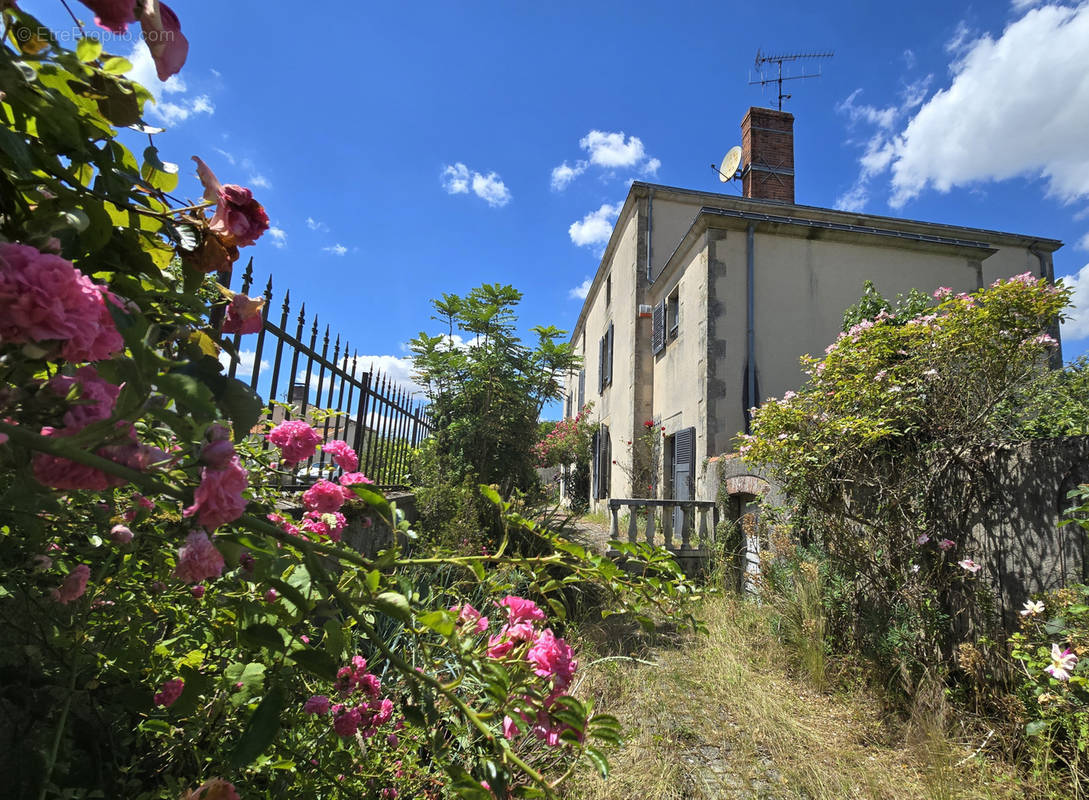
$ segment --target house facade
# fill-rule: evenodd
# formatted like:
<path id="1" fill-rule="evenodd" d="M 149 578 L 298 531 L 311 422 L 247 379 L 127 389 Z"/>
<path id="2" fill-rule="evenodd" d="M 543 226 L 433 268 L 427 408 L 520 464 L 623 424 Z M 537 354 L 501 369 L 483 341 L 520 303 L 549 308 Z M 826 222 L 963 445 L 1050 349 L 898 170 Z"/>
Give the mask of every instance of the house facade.
<path id="1" fill-rule="evenodd" d="M 598 511 L 609 497 L 647 496 L 646 487 L 632 487 L 629 474 L 630 447 L 650 420 L 665 432 L 660 479 L 652 494 L 665 498 L 715 500 L 720 478 L 703 468 L 707 459 L 733 452 L 735 437 L 747 429 L 747 409 L 804 383 L 798 359 L 806 353 L 820 353 L 840 332 L 844 309 L 859 299 L 867 279 L 887 298 L 916 289 L 931 292 L 942 285 L 970 293 L 998 279 L 1026 272 L 1053 280 L 1052 254 L 1062 243 L 1054 239 L 833 210 L 797 204 L 794 198 L 793 117 L 789 113 L 752 107 L 742 123 L 742 197 L 636 182 L 631 186 L 574 329 L 571 341 L 584 360 L 584 370 L 568 376 L 565 412 L 570 417 L 589 401 L 600 424 L 591 471 L 591 502 Z"/>

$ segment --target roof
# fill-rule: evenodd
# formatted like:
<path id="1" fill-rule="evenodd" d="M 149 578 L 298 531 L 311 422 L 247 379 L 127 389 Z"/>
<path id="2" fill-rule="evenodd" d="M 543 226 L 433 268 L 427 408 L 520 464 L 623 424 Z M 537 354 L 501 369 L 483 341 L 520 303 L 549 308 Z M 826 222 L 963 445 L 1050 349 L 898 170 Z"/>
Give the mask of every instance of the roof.
<path id="1" fill-rule="evenodd" d="M 572 334 L 572 342 L 576 339 L 584 325 L 590 302 L 604 277 L 606 266 L 610 261 L 625 220 L 633 213 L 640 198 L 651 196 L 664 196 L 699 206 L 689 231 L 707 223 L 708 217 L 731 218 L 754 222 L 764 227 L 794 226 L 898 238 L 948 247 L 970 248 L 993 252 L 996 245 L 1014 246 L 1050 253 L 1062 247 L 1062 242 L 1056 239 L 1015 233 L 830 209 L 819 207 L 740 197 L 637 181 L 633 183 L 623 205 Z M 681 241 L 666 243 L 671 254 L 683 249 L 687 234 Z"/>

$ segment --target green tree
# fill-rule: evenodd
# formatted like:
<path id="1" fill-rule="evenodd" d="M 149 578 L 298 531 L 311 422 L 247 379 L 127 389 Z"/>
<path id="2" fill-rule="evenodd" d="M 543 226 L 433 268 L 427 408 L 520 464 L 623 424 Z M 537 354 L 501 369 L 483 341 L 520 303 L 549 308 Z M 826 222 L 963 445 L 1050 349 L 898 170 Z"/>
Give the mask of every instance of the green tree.
<path id="1" fill-rule="evenodd" d="M 485 284 L 462 296 L 447 294 L 432 302 L 445 331 L 431 336 L 423 332 L 411 343 L 417 379 L 425 388 L 436 433 L 432 445 L 439 481 L 454 485 L 468 479 L 501 486 L 506 490 L 530 490 L 536 486 L 536 461 L 532 448 L 538 438 L 538 418 L 545 404 L 562 396 L 561 376 L 579 367 L 580 360 L 567 342 L 559 341 L 566 333 L 552 326 L 537 326 L 530 329 L 537 339 L 531 348 L 516 333 L 515 309 L 523 294 L 509 285 Z"/>

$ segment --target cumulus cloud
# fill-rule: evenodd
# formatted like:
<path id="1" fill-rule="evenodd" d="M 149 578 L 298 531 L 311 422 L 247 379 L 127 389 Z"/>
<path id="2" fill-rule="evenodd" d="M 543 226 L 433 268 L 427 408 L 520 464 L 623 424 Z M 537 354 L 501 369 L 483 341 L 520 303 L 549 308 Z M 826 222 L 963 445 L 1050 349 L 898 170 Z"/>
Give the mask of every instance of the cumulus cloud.
<path id="1" fill-rule="evenodd" d="M 285 230 L 275 225 L 271 225 L 268 232 L 272 239 L 274 246 L 280 249 L 284 248 L 287 243 L 287 234 Z"/>
<path id="2" fill-rule="evenodd" d="M 337 242 L 336 244 L 328 246 L 322 248 L 322 251 L 339 256 L 343 256 L 348 252 L 348 248 Z"/>
<path id="3" fill-rule="evenodd" d="M 239 362 L 235 372 L 239 376 L 251 376 L 257 353 L 253 350 L 240 350 L 238 354 L 239 358 Z M 229 368 L 231 361 L 230 355 L 226 351 L 221 351 L 219 355 L 219 360 L 225 369 Z M 269 368 L 270 364 L 267 360 L 261 359 L 260 366 L 262 372 Z"/>
<path id="4" fill-rule="evenodd" d="M 931 186 L 941 192 L 990 180 L 1001 180 L 1016 176 L 1039 176 L 1045 180 L 1048 194 L 1066 203 L 1089 195 L 1089 150 L 1084 146 L 1089 103 L 1089 51 L 1089 4 L 1072 8 L 1050 5 L 1030 10 L 995 39 L 985 34 L 963 44 L 953 67 L 952 85 L 937 92 L 920 108 L 897 139 L 892 166 L 892 207 L 900 207 Z"/>
<path id="5" fill-rule="evenodd" d="M 580 147 L 588 152 L 590 162 L 596 165 L 609 168 L 633 167 L 640 163 L 646 156 L 644 145 L 639 137 L 631 136 L 625 137 L 625 132 L 605 132 L 592 129 L 579 143 Z"/>
<path id="6" fill-rule="evenodd" d="M 511 193 L 497 173 L 491 172 L 485 176 L 479 173 L 473 173 L 472 190 L 474 194 L 483 199 L 492 207 L 503 207 L 511 200 Z"/>
<path id="7" fill-rule="evenodd" d="M 503 207 L 510 201 L 512 196 L 508 188 L 496 172 L 490 171 L 486 174 L 471 170 L 464 163 L 458 162 L 451 165 L 445 165 L 440 177 L 442 188 L 449 194 L 467 194 L 471 192 L 487 202 L 490 207 Z"/>
<path id="8" fill-rule="evenodd" d="M 1089 197 L 1089 150 L 1084 145 L 1089 105 L 1089 55 L 1089 5 L 1067 6 L 1014 2 L 1013 10 L 1025 12 L 998 36 L 974 33 L 964 22 L 958 25 L 946 47 L 951 56 L 949 85 L 927 97 L 928 85 L 905 92 L 901 103 L 883 108 L 858 104 L 856 91 L 841 106 L 853 125 L 868 125 L 873 132 L 864 147 L 857 183 L 836 201 L 840 208 L 862 207 L 868 199 L 872 178 L 887 171 L 891 175 L 889 205 L 899 209 L 929 188 L 942 192 L 1015 177 L 1041 178 L 1048 195 L 1068 204 Z"/>
<path id="9" fill-rule="evenodd" d="M 423 388 L 416 383 L 413 378 L 414 364 L 411 356 L 380 355 L 359 355 L 353 360 L 349 358 L 349 369 L 353 362 L 356 369 L 351 373 L 357 378 L 368 372 L 372 373 L 371 385 L 375 387 L 375 380 L 382 376 L 395 386 L 414 395 L 423 393 Z M 316 398 L 318 389 L 316 368 L 311 372 L 310 385 L 311 396 Z M 306 383 L 306 368 L 300 368 L 296 378 L 297 383 Z M 329 389 L 329 381 L 327 376 L 321 388 L 322 395 L 326 396 Z M 333 381 L 333 396 L 339 392 L 339 381 Z"/>
<path id="10" fill-rule="evenodd" d="M 258 173 L 250 176 L 249 182 L 251 186 L 266 189 L 271 189 L 271 182 L 262 174 Z"/>
<path id="11" fill-rule="evenodd" d="M 572 299 L 576 299 L 585 300 L 592 285 L 592 277 L 587 277 L 582 283 L 569 290 L 569 297 Z"/>
<path id="12" fill-rule="evenodd" d="M 569 228 L 569 236 L 574 244 L 580 246 L 586 246 L 600 249 L 607 243 L 611 235 L 613 226 L 622 207 L 621 203 L 611 205 L 606 203 L 601 205 L 598 209 L 585 215 L 582 220 L 572 223 Z"/>
<path id="13" fill-rule="evenodd" d="M 306 222 L 307 226 L 311 231 L 326 232 L 329 230 L 328 226 L 323 222 L 315 220 L 311 217 L 307 217 Z"/>
<path id="14" fill-rule="evenodd" d="M 553 191 L 562 191 L 577 177 L 586 171 L 590 163 L 582 159 L 577 161 L 572 167 L 565 161 L 560 165 L 553 168 L 551 175 L 551 180 L 550 184 Z"/>
<path id="15" fill-rule="evenodd" d="M 1071 301 L 1073 307 L 1069 311 L 1070 318 L 1062 323 L 1061 332 L 1064 341 L 1085 339 L 1089 337 L 1089 265 L 1085 265 L 1076 275 L 1063 278 L 1064 284 L 1074 290 Z"/>
<path id="16" fill-rule="evenodd" d="M 213 114 L 215 110 L 210 97 L 204 94 L 191 97 L 187 95 L 188 88 L 184 80 L 178 75 L 173 76 L 164 82 L 159 80 L 154 62 L 146 45 L 142 42 L 137 42 L 127 57 L 133 67 L 127 74 L 129 78 L 146 87 L 155 99 L 156 103 L 145 106 L 146 113 L 151 120 L 167 125 L 175 125 L 196 114 Z M 169 94 L 173 99 L 163 99 Z"/>
<path id="17" fill-rule="evenodd" d="M 649 156 L 641 138 L 622 132 L 610 132 L 593 129 L 579 141 L 580 148 L 587 152 L 588 159 L 577 159 L 572 166 L 565 161 L 551 171 L 551 188 L 555 191 L 562 191 L 592 165 L 609 171 L 608 175 L 619 169 L 630 169 L 645 177 L 655 177 L 661 165 L 660 159 Z M 628 178 L 627 183 L 631 183 L 634 178 Z"/>

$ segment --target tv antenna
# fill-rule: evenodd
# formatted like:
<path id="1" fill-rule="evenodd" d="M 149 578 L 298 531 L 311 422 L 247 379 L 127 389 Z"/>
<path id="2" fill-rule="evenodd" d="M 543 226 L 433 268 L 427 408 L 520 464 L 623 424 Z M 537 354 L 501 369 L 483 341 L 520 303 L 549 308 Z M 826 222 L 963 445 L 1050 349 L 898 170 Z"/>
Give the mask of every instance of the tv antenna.
<path id="1" fill-rule="evenodd" d="M 783 63 L 789 62 L 824 59 L 834 57 L 833 51 L 821 52 L 766 55 L 758 49 L 755 60 L 755 68 L 760 78 L 748 81 L 750 86 L 758 84 L 764 87 L 770 84 L 777 84 L 778 90 L 778 111 L 782 110 L 783 99 L 790 99 L 792 95 L 783 93 L 783 82 L 787 80 L 814 78 L 821 77 L 819 64 L 815 73 L 804 73 L 800 75 L 783 75 Z M 764 69 L 771 64 L 777 65 L 777 74 L 773 77 L 768 77 Z"/>
<path id="2" fill-rule="evenodd" d="M 720 165 L 711 164 L 712 170 L 716 172 L 721 182 L 726 183 L 740 176 L 738 169 L 742 159 L 742 148 L 739 146 L 735 146 L 728 150 L 725 154 Z"/>

